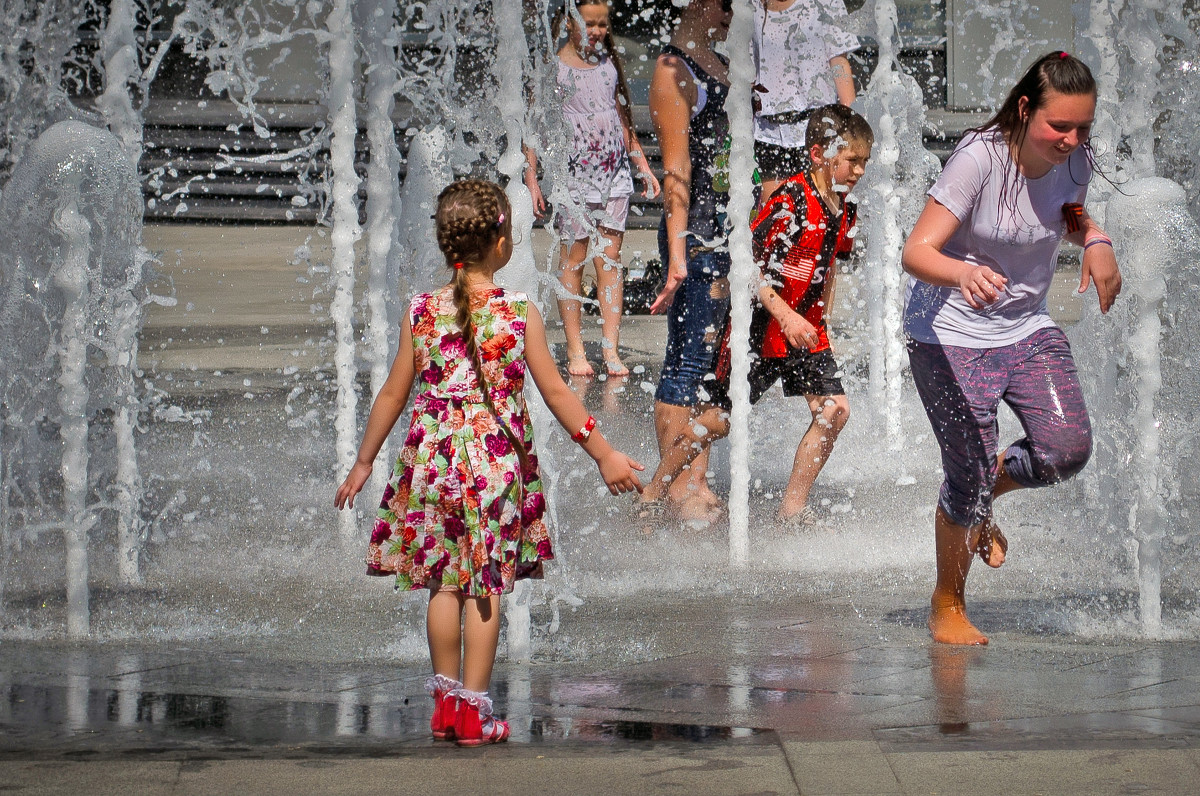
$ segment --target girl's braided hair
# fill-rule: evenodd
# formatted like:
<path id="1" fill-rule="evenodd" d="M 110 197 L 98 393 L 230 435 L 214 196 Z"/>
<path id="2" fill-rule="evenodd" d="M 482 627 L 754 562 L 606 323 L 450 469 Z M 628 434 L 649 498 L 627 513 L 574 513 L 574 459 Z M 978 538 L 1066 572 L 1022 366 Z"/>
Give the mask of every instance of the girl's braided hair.
<path id="1" fill-rule="evenodd" d="M 457 311 L 456 318 L 469 359 L 477 377 L 485 405 L 515 449 L 524 471 L 529 468 L 525 446 L 502 421 L 496 411 L 482 364 L 470 303 L 470 292 L 465 265 L 482 262 L 501 237 L 512 237 L 511 206 L 503 190 L 497 185 L 488 181 L 467 179 L 453 182 L 439 194 L 434 218 L 438 245 L 452 271 L 453 300 Z"/>

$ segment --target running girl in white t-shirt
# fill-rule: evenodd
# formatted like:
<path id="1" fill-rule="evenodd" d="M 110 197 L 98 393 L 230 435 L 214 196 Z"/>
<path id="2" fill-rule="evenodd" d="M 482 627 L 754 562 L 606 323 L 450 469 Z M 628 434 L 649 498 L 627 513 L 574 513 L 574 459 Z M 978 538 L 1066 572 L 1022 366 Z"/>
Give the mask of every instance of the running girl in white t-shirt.
<path id="1" fill-rule="evenodd" d="M 1087 66 L 1066 52 L 1052 52 L 1033 63 L 989 122 L 967 134 L 951 156 L 903 250 L 903 266 L 910 275 L 905 318 L 913 377 L 941 449 L 944 478 L 935 519 L 937 579 L 928 623 L 935 641 L 956 644 L 987 644 L 987 638 L 966 618 L 965 579 L 975 554 L 994 568 L 1004 563 L 1008 543 L 992 518 L 992 498 L 1012 490 L 1052 485 L 1079 473 L 1091 455 L 1091 427 L 1067 338 L 1048 316 L 1046 301 L 1062 238 L 1084 247 L 1080 293 L 1094 282 L 1101 310 L 1107 312 L 1121 289 L 1121 278 L 1110 240 L 1082 208 L 1094 164 L 1088 141 L 1095 113 L 1096 83 Z M 1026 435 L 998 455 L 997 408 L 1003 399 L 1021 421 Z"/>

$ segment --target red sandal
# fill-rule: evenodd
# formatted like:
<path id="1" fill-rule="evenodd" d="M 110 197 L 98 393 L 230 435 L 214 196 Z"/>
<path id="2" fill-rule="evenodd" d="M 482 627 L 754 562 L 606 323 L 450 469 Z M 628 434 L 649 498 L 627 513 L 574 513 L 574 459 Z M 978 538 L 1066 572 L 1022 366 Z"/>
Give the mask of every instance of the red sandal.
<path id="1" fill-rule="evenodd" d="M 431 720 L 431 728 L 433 737 L 438 740 L 453 740 L 455 736 L 455 726 L 457 718 L 457 699 L 450 696 L 450 692 L 461 689 L 462 683 L 449 677 L 439 674 L 426 679 L 426 690 L 434 698 L 434 708 Z"/>
<path id="2" fill-rule="evenodd" d="M 506 741 L 510 734 L 509 724 L 494 717 L 492 701 L 485 692 L 474 692 L 464 688 L 455 691 L 450 695 L 457 698 L 457 718 L 454 728 L 455 740 L 458 745 L 472 747 Z"/>

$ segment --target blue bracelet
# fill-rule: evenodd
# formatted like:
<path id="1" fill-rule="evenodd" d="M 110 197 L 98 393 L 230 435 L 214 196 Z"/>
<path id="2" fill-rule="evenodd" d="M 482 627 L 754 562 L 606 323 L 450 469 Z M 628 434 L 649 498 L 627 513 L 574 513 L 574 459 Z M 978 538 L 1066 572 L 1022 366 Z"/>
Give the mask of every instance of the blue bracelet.
<path id="1" fill-rule="evenodd" d="M 1085 250 L 1090 247 L 1097 244 L 1105 244 L 1111 247 L 1113 246 L 1111 239 L 1097 237 L 1086 242 L 1083 248 Z"/>

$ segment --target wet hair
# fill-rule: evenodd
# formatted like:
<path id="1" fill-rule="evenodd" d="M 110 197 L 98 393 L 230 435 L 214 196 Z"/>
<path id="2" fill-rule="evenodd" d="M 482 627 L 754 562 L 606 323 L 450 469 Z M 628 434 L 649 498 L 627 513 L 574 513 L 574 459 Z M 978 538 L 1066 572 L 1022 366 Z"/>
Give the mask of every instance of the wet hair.
<path id="1" fill-rule="evenodd" d="M 816 108 L 809 115 L 806 131 L 806 149 L 810 151 L 813 146 L 818 144 L 825 150 L 835 143 L 840 143 L 839 147 L 854 142 L 863 142 L 870 148 L 874 142 L 874 132 L 865 118 L 848 106 L 834 103 Z"/>
<path id="2" fill-rule="evenodd" d="M 992 130 L 1000 131 L 1003 142 L 992 140 L 992 146 L 1008 145 L 1018 156 L 999 159 L 1006 164 L 1000 196 L 1001 206 L 1010 205 L 1015 209 L 1016 197 L 1011 195 L 1016 176 L 1017 160 L 1026 138 L 1029 120 L 1035 112 L 1044 106 L 1048 91 L 1068 96 L 1091 95 L 1094 99 L 1097 95 L 1097 85 L 1090 69 L 1084 62 L 1064 51 L 1053 51 L 1038 58 L 1010 91 L 1002 105 L 988 121 L 978 127 L 968 129 L 966 133 L 980 135 Z M 1091 144 L 1089 140 L 1081 143 L 1081 148 L 1093 172 L 1103 175 L 1097 166 Z M 1022 98 L 1028 100 L 1024 116 L 1019 105 Z M 1072 180 L 1083 185 L 1071 173 Z"/>
<path id="3" fill-rule="evenodd" d="M 467 179 L 453 182 L 439 194 L 434 219 L 438 245 L 452 271 L 451 283 L 456 311 L 456 323 L 460 331 L 467 354 L 476 375 L 485 405 L 515 450 L 525 471 L 529 466 L 525 447 L 499 417 L 492 399 L 480 356 L 475 325 L 472 316 L 469 285 L 465 265 L 481 263 L 501 237 L 512 237 L 512 215 L 511 206 L 503 190 L 493 182 Z"/>
<path id="4" fill-rule="evenodd" d="M 574 4 L 575 10 L 587 6 L 604 6 L 610 9 L 610 24 L 603 40 L 605 51 L 617 73 L 619 98 L 618 109 L 631 129 L 633 125 L 631 94 L 625 76 L 622 62 L 617 52 L 612 30 L 611 7 L 609 0 L 575 0 Z M 556 12 L 552 22 L 552 30 L 556 41 L 563 34 L 564 22 L 570 25 L 579 25 L 576 15 L 568 13 L 567 3 Z"/>

